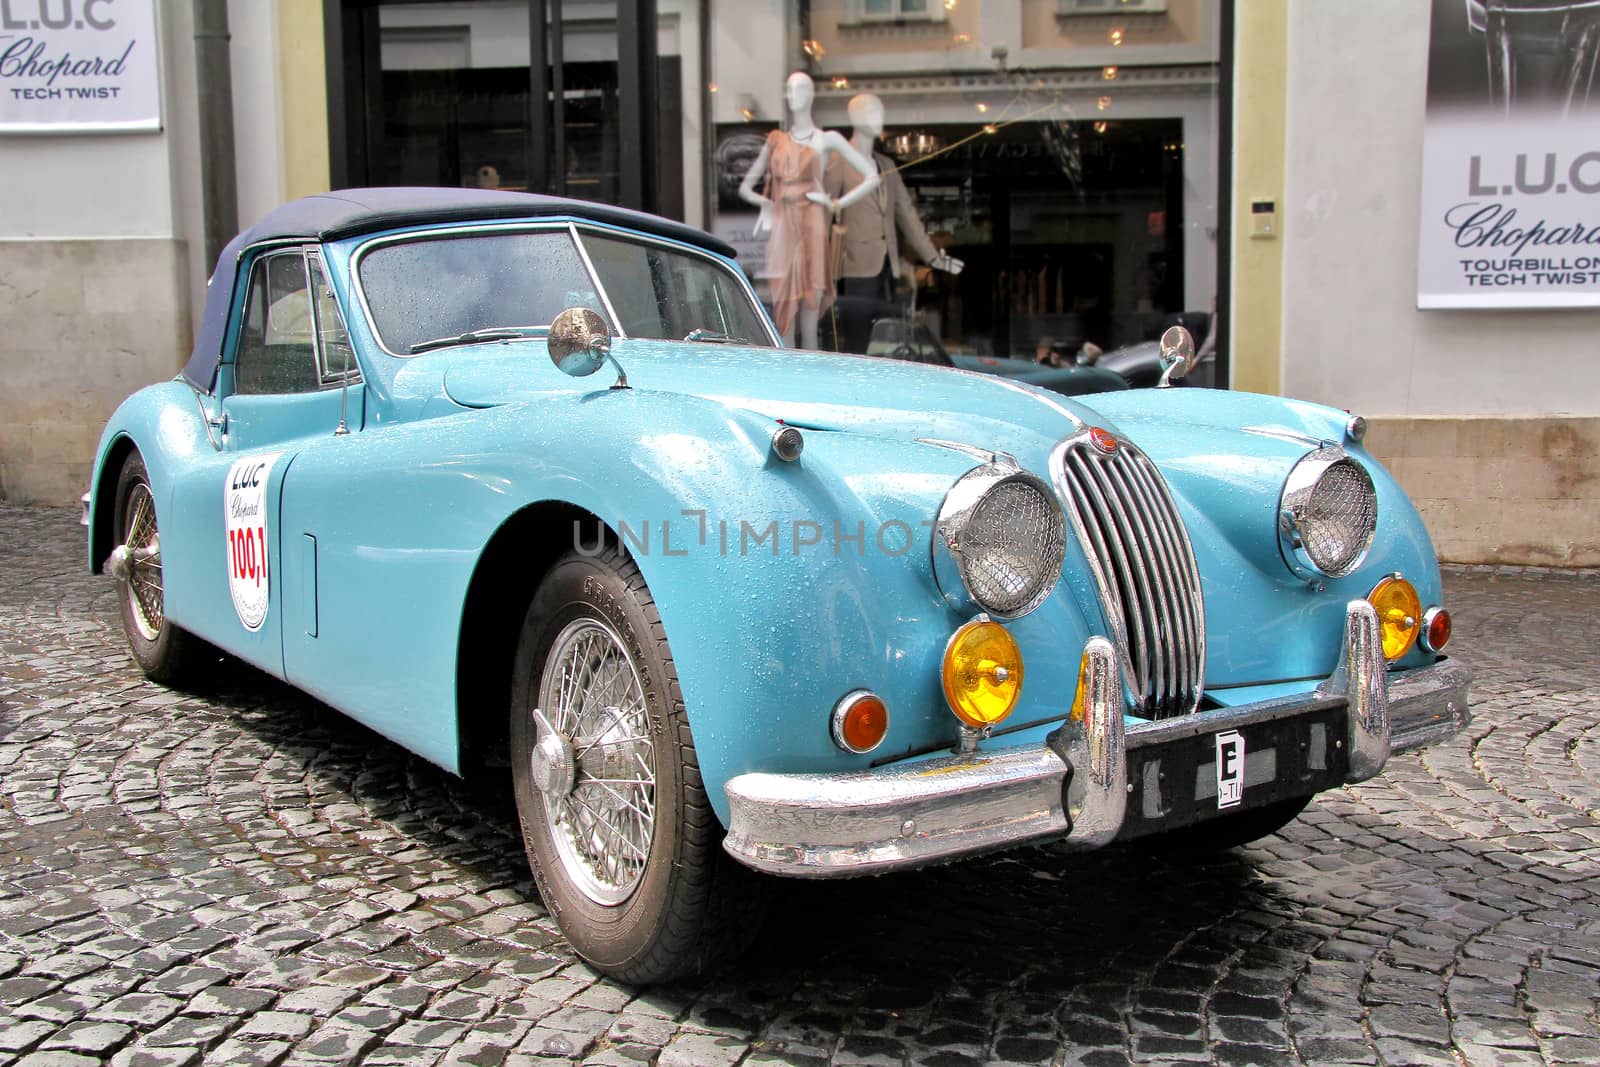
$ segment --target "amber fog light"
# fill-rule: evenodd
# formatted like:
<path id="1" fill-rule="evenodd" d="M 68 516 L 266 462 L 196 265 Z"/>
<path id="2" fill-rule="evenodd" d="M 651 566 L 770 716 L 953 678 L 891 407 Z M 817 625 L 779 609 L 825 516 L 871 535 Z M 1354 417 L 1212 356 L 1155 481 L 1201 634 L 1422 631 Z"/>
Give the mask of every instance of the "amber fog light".
<path id="1" fill-rule="evenodd" d="M 855 690 L 843 697 L 835 707 L 831 718 L 832 738 L 840 748 L 853 753 L 864 754 L 874 750 L 885 738 L 889 724 L 889 711 L 881 699 L 867 690 Z"/>
<path id="2" fill-rule="evenodd" d="M 1408 652 L 1419 635 L 1422 618 L 1422 607 L 1416 589 L 1398 573 L 1379 581 L 1367 598 L 1374 608 L 1379 622 L 1384 655 L 1390 661 L 1396 660 Z"/>
<path id="3" fill-rule="evenodd" d="M 945 696 L 952 711 L 963 724 L 979 730 L 998 724 L 1013 711 L 1019 698 L 1023 679 L 1023 663 L 1019 648 L 1007 629 L 981 614 L 957 630 L 948 642 L 943 659 L 942 679 Z"/>
<path id="4" fill-rule="evenodd" d="M 1428 609 L 1422 617 L 1422 628 L 1419 638 L 1422 647 L 1429 652 L 1441 652 L 1452 636 L 1453 625 L 1450 613 L 1442 607 L 1435 606 Z"/>

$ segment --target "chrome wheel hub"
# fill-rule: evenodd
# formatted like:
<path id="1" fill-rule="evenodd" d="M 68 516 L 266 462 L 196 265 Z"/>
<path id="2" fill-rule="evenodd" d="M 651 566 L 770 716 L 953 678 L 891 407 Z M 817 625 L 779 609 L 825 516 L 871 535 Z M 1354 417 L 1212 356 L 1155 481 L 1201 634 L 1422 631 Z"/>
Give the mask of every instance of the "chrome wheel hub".
<path id="1" fill-rule="evenodd" d="M 537 709 L 534 714 L 540 725 L 539 739 L 532 754 L 533 781 L 546 798 L 546 803 L 557 802 L 571 793 L 576 779 L 576 764 L 572 743 L 551 728 Z"/>
<path id="2" fill-rule="evenodd" d="M 134 626 L 146 641 L 158 639 L 164 619 L 164 603 L 159 536 L 152 496 L 148 485 L 141 482 L 132 486 L 127 503 L 127 516 L 124 543 L 115 549 L 109 562 L 114 575 L 124 583 Z"/>
<path id="3" fill-rule="evenodd" d="M 598 619 L 578 619 L 567 625 L 555 638 L 541 675 L 538 709 L 531 712 L 538 734 L 531 756 L 531 774 L 542 798 L 547 828 L 566 876 L 592 901 L 610 906 L 627 900 L 637 888 L 649 856 L 655 822 L 655 763 L 640 673 L 614 629 Z"/>

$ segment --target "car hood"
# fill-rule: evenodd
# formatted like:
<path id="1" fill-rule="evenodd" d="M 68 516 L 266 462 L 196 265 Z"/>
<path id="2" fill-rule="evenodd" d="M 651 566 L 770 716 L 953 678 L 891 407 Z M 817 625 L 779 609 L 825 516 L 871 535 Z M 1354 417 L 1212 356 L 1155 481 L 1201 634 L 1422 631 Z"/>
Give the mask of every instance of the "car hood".
<path id="1" fill-rule="evenodd" d="M 1049 448 L 1092 416 L 1074 401 L 990 375 L 851 355 L 741 346 L 618 339 L 612 349 L 633 388 L 687 394 L 805 428 L 852 432 L 906 439 L 931 438 L 1012 452 L 1029 465 L 1041 463 Z M 481 408 L 531 401 L 553 393 L 605 389 L 615 380 L 615 371 L 607 365 L 589 379 L 569 379 L 552 366 L 541 343 L 485 346 L 451 354 L 443 391 L 458 405 Z"/>

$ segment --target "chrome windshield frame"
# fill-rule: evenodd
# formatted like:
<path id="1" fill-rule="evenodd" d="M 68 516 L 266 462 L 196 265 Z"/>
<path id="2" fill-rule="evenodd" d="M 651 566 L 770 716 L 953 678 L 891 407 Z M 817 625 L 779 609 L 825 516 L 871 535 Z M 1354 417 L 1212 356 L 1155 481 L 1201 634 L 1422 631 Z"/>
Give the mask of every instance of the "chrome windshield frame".
<path id="1" fill-rule="evenodd" d="M 734 279 L 751 304 L 766 333 L 766 340 L 773 347 L 783 347 L 747 276 L 711 252 L 649 235 L 568 218 L 549 220 L 517 220 L 415 229 L 371 238 L 357 245 L 349 257 L 349 280 L 369 333 L 380 352 L 392 357 L 409 360 L 428 353 L 401 353 L 388 347 L 378 327 L 366 293 L 361 271 L 364 260 L 372 251 L 392 245 L 464 236 L 499 235 L 510 233 L 566 232 L 573 243 L 587 275 L 600 299 L 615 337 L 625 339 L 629 336 L 618 319 L 609 294 L 595 269 L 584 240 L 585 234 L 659 247 L 675 253 L 697 257 Z M 529 324 L 530 330 L 550 324 Z"/>

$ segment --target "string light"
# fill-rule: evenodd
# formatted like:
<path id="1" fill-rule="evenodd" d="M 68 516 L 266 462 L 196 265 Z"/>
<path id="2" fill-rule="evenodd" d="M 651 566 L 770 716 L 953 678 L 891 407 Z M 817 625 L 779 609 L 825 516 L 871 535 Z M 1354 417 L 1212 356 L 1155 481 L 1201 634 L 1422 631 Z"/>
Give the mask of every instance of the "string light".
<path id="1" fill-rule="evenodd" d="M 1124 30 L 1121 28 L 1115 28 L 1109 31 L 1108 38 L 1112 47 L 1120 47 L 1124 41 Z"/>
<path id="2" fill-rule="evenodd" d="M 1119 68 L 1114 65 L 1108 65 L 1102 68 L 1102 78 L 1106 81 L 1113 81 L 1117 79 L 1119 75 Z"/>
<path id="3" fill-rule="evenodd" d="M 822 58 L 825 53 L 825 50 L 818 40 L 812 39 L 806 39 L 802 41 L 802 51 L 810 58 L 814 60 Z"/>
<path id="4" fill-rule="evenodd" d="M 1112 97 L 1108 95 L 1104 95 L 1099 97 L 1096 102 L 1097 110 L 1102 111 L 1108 110 L 1112 103 Z"/>
<path id="5" fill-rule="evenodd" d="M 847 77 L 839 76 L 832 79 L 832 85 L 834 89 L 839 90 L 849 89 L 849 82 Z"/>

